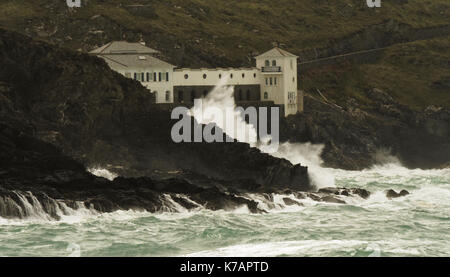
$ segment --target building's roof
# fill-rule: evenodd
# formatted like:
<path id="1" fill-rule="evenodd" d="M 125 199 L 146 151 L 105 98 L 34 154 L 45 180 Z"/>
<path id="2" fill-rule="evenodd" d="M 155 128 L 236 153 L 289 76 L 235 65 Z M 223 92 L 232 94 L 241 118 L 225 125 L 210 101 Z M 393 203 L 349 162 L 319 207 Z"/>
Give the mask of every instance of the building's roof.
<path id="1" fill-rule="evenodd" d="M 129 54 L 122 55 L 118 54 L 119 55 L 100 55 L 99 57 L 103 58 L 107 62 L 110 67 L 115 68 L 151 68 L 149 67 L 158 68 L 171 68 L 176 67 L 168 63 L 152 56 L 147 54 L 141 54 L 137 55 Z"/>
<path id="2" fill-rule="evenodd" d="M 267 58 L 284 57 L 299 57 L 295 55 L 279 48 L 277 47 L 274 48 L 260 55 L 255 57 L 256 58 Z"/>
<path id="3" fill-rule="evenodd" d="M 114 41 L 105 45 L 90 52 L 90 54 L 103 55 L 112 55 L 135 54 L 156 54 L 160 52 L 148 47 L 140 43 L 132 43 L 124 41 Z"/>

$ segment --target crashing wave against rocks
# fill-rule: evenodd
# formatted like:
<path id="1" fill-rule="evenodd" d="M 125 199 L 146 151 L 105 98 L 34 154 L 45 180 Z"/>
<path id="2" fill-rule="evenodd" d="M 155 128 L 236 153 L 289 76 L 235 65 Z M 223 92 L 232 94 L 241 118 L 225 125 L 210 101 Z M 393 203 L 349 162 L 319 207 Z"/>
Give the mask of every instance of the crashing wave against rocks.
<path id="1" fill-rule="evenodd" d="M 62 217 L 76 214 L 80 212 L 91 214 L 96 214 L 100 212 L 111 212 L 124 209 L 143 210 L 151 212 L 184 212 L 203 209 L 218 210 L 233 210 L 245 206 L 252 213 L 267 213 L 275 209 L 281 209 L 292 206 L 303 206 L 302 200 L 308 199 L 319 202 L 338 204 L 347 204 L 346 199 L 352 198 L 367 199 L 371 193 L 364 189 L 356 188 L 325 188 L 315 192 L 295 192 L 287 190 L 276 193 L 250 193 L 234 194 L 227 192 L 223 192 L 216 188 L 202 189 L 197 187 L 189 194 L 172 192 L 158 193 L 149 189 L 142 188 L 133 194 L 123 195 L 123 191 L 116 191 L 116 196 L 112 198 L 98 196 L 81 201 L 62 199 L 54 199 L 42 192 L 33 193 L 29 191 L 0 191 L 0 217 L 7 218 L 29 218 L 49 220 L 58 220 Z M 410 193 L 403 191 L 393 196 L 391 190 L 387 194 L 388 199 L 404 196 Z"/>

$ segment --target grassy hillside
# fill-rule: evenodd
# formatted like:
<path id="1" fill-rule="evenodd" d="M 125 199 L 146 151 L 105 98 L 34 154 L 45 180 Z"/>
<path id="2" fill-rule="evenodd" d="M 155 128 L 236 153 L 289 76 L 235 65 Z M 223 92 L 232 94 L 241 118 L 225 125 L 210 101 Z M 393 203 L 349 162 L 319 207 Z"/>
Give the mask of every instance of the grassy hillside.
<path id="1" fill-rule="evenodd" d="M 277 44 L 289 51 L 299 54 L 303 60 L 312 59 L 315 52 L 321 57 L 380 47 L 389 47 L 378 60 L 367 63 L 354 62 L 319 68 L 300 76 L 301 88 L 313 92 L 319 87 L 329 98 L 342 105 L 350 97 L 366 102 L 361 91 L 375 86 L 389 92 L 399 101 L 412 107 L 422 109 L 432 104 L 449 106 L 450 98 L 448 80 L 450 75 L 448 66 L 450 40 L 448 34 L 437 32 L 436 39 L 427 38 L 427 28 L 449 26 L 450 4 L 448 0 L 410 0 L 382 1 L 382 9 L 368 8 L 365 0 L 342 0 L 338 1 L 312 0 L 281 0 L 276 2 L 267 0 L 161 0 L 81 0 L 84 6 L 79 9 L 68 9 L 63 0 L 3 0 L 0 4 L 0 25 L 74 49 L 89 50 L 112 40 L 123 39 L 133 40 L 144 39 L 150 46 L 160 49 L 169 61 L 181 66 L 230 66 L 251 65 L 253 56 Z M 410 30 L 424 30 L 419 35 Z"/>
<path id="2" fill-rule="evenodd" d="M 430 105 L 450 107 L 450 37 L 447 37 L 394 45 L 381 52 L 381 58 L 374 62 L 359 64 L 355 62 L 344 62 L 311 70 L 302 76 L 301 88 L 311 93 L 316 93 L 318 89 L 328 99 L 343 105 L 350 98 L 354 98 L 360 102 L 370 105 L 370 100 L 361 92 L 370 88 L 378 88 L 388 93 L 401 103 L 416 109 L 423 109 Z"/>

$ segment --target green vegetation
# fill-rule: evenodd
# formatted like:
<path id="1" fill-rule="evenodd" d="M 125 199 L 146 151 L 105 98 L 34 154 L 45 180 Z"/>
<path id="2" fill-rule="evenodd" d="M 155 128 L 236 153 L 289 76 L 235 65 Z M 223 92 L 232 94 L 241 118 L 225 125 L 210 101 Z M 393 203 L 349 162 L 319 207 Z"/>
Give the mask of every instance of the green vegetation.
<path id="1" fill-rule="evenodd" d="M 416 109 L 423 109 L 430 105 L 450 107 L 450 88 L 439 86 L 441 82 L 449 82 L 450 72 L 450 39 L 446 38 L 433 39 L 395 45 L 383 51 L 380 59 L 372 63 L 361 64 L 350 62 L 327 66 L 306 73 L 301 84 L 302 89 L 314 93 L 319 89 L 324 96 L 342 105 L 351 96 L 359 101 L 370 105 L 370 101 L 365 97 L 363 91 L 369 88 L 379 88 L 388 93 L 401 103 Z"/>
<path id="2" fill-rule="evenodd" d="M 62 0 L 3 0 L 0 4 L 0 26 L 24 32 L 38 25 L 46 27 L 57 25 L 64 35 L 57 38 L 58 43 L 73 49 L 86 49 L 86 39 L 91 38 L 88 33 L 93 16 L 100 15 L 129 33 L 146 36 L 150 46 L 163 50 L 169 59 L 180 65 L 208 65 L 213 66 L 250 65 L 254 54 L 266 50 L 276 43 L 296 54 L 308 49 L 329 47 L 375 25 L 395 22 L 387 32 L 390 37 L 398 36 L 398 40 L 407 39 L 409 34 L 402 29 L 405 25 L 409 28 L 422 28 L 449 25 L 450 5 L 449 0 L 429 0 L 383 1 L 382 8 L 367 8 L 365 0 L 320 1 L 316 0 L 226 0 L 107 0 L 81 0 L 86 5 L 80 9 L 69 10 Z M 371 63 L 358 63 L 354 62 L 327 66 L 309 72 L 300 78 L 302 88 L 308 91 L 318 88 L 328 97 L 340 104 L 351 97 L 367 102 L 362 91 L 371 87 L 377 87 L 390 93 L 399 101 L 412 107 L 421 109 L 431 104 L 450 106 L 450 88 L 434 84 L 450 77 L 449 62 L 450 37 L 439 38 L 394 45 L 385 50 L 380 59 Z M 377 47 L 377 38 L 370 33 L 350 41 L 355 48 Z M 196 59 L 176 59 L 175 44 L 184 45 L 188 49 L 182 54 Z M 100 39 L 92 39 L 88 46 L 105 43 L 118 30 L 109 30 L 108 35 Z M 69 26 L 73 21 L 90 26 L 83 30 L 77 25 L 72 31 Z"/>

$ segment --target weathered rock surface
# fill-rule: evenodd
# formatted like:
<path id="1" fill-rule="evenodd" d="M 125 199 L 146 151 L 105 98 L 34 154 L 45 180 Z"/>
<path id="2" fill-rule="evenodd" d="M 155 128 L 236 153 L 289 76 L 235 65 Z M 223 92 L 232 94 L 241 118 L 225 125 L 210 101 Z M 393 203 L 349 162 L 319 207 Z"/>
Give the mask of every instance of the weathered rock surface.
<path id="1" fill-rule="evenodd" d="M 395 190 L 391 189 L 387 191 L 386 192 L 386 197 L 389 198 L 389 199 L 402 197 L 411 194 L 407 191 L 405 190 L 401 190 L 398 194 Z"/>
<path id="2" fill-rule="evenodd" d="M 63 206 L 74 207 L 80 204 L 102 212 L 108 212 L 120 209 L 144 209 L 149 211 L 176 210 L 177 203 L 188 210 L 200 206 L 209 209 L 228 209 L 246 205 L 251 212 L 262 212 L 255 202 L 239 195 L 250 192 L 270 193 L 287 188 L 297 191 L 311 191 L 306 167 L 292 164 L 287 160 L 275 158 L 241 143 L 194 143 L 176 144 L 171 140 L 170 131 L 174 122 L 170 119 L 170 113 L 152 105 L 153 98 L 139 83 L 125 78 L 110 70 L 104 62 L 97 58 L 48 45 L 0 28 L 0 164 L 0 216 L 11 217 L 24 217 L 36 212 L 43 212 L 55 218 Z M 123 177 L 111 181 L 93 176 L 84 169 L 88 166 L 106 167 Z"/>
<path id="3" fill-rule="evenodd" d="M 450 111 L 443 107 L 430 107 L 422 112 L 415 111 L 398 103 L 388 94 L 378 89 L 373 89 L 366 92 L 367 96 L 373 100 L 373 106 L 369 107 L 360 106 L 356 100 L 347 102 L 347 106 L 341 107 L 332 104 L 311 95 L 306 95 L 304 101 L 304 113 L 290 116 L 281 122 L 280 137 L 281 141 L 300 142 L 311 142 L 325 145 L 322 156 L 326 166 L 354 170 L 360 170 L 376 164 L 385 163 L 386 153 L 398 157 L 403 165 L 413 168 L 431 168 L 442 167 L 449 163 L 450 151 Z M 376 155 L 383 152 L 383 155 Z"/>
<path id="4" fill-rule="evenodd" d="M 289 187 L 298 190 L 306 190 L 310 189 L 306 166 L 293 165 L 287 160 L 275 158 L 241 143 L 174 143 L 171 138 L 171 129 L 175 121 L 171 120 L 170 113 L 153 104 L 153 98 L 138 82 L 128 79 L 110 70 L 106 63 L 98 58 L 54 47 L 31 39 L 18 34 L 0 29 L 0 59 L 2 63 L 0 70 L 0 81 L 3 85 L 0 95 L 0 118 L 5 124 L 29 135 L 57 146 L 67 155 L 88 166 L 97 166 L 106 167 L 124 177 L 154 176 L 157 172 L 192 171 L 215 178 L 233 182 L 236 178 L 249 180 L 254 183 L 276 189 Z"/>

